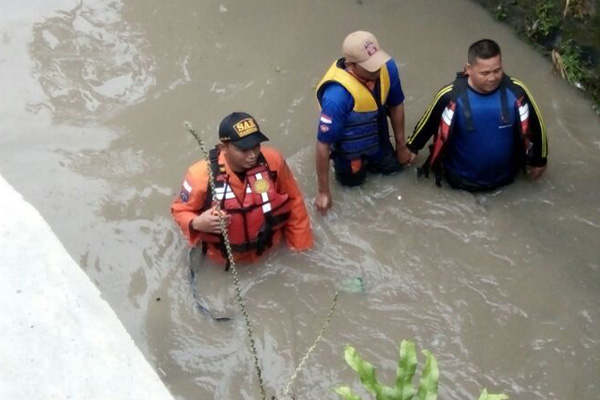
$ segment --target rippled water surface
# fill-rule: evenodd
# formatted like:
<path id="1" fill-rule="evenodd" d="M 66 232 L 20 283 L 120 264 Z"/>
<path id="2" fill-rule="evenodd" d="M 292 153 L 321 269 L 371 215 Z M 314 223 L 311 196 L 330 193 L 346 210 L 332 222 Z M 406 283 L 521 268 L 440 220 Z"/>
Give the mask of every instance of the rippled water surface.
<path id="1" fill-rule="evenodd" d="M 292 386 L 298 399 L 337 398 L 331 389 L 346 383 L 359 390 L 358 381 L 343 360 L 343 346 L 348 342 L 377 367 L 381 379 L 393 382 L 399 341 L 409 338 L 436 354 L 441 371 L 440 394 L 441 399 L 476 399 L 483 387 L 521 399 L 597 399 L 600 386 L 600 239 L 599 120 L 582 94 L 552 76 L 550 64 L 469 1 L 254 1 L 30 1 L 27 7 L 13 0 L 0 4 L 0 51 L 1 91 L 0 173 L 44 215 L 72 255 L 100 289 L 144 353 L 177 399 L 254 399 L 260 396 L 242 316 L 235 306 L 231 277 L 212 264 L 198 270 L 197 293 L 208 308 L 233 316 L 232 322 L 215 322 L 195 308 L 189 278 L 187 248 L 168 211 L 186 167 L 202 156 L 195 142 L 181 124 L 188 119 L 213 146 L 219 120 L 234 109 L 255 114 L 273 145 L 283 150 L 308 200 L 317 243 L 313 251 L 295 255 L 282 248 L 258 265 L 239 269 L 241 286 L 253 327 L 268 396 L 279 395 L 327 317 L 335 289 L 351 278 L 361 277 L 365 293 L 342 292 L 331 326 Z M 549 130 L 550 165 L 543 179 L 534 183 L 523 177 L 507 189 L 475 196 L 416 179 L 414 169 L 393 177 L 374 177 L 358 190 L 333 185 L 334 210 L 324 219 L 311 207 L 315 192 L 314 147 L 317 107 L 313 88 L 339 52 L 344 35 L 356 29 L 372 30 L 398 62 L 406 96 L 407 132 L 411 129 L 437 89 L 448 82 L 463 65 L 469 43 L 488 36 L 501 43 L 507 72 L 525 81 L 537 99 Z"/>

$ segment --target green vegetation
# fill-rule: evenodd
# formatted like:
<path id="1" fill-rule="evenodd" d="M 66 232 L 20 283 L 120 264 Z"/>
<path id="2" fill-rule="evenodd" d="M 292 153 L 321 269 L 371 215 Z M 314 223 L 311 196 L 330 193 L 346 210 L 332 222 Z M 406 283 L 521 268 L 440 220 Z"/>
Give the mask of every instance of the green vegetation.
<path id="1" fill-rule="evenodd" d="M 499 21 L 506 21 L 508 17 L 505 6 L 504 7 L 503 3 L 499 3 L 495 10 L 494 11 L 494 18 Z"/>
<path id="2" fill-rule="evenodd" d="M 537 2 L 537 6 L 535 10 L 535 17 L 530 26 L 527 27 L 527 32 L 530 38 L 537 40 L 545 40 L 550 35 L 554 33 L 559 28 L 561 20 L 560 16 L 555 8 L 552 0 L 543 0 Z"/>
<path id="3" fill-rule="evenodd" d="M 563 79 L 567 80 L 585 92 L 590 96 L 596 110 L 600 113 L 600 0 L 475 0 L 489 11 L 496 20 L 507 23 L 514 29 L 515 33 L 530 43 L 542 53 L 552 59 L 554 67 Z"/>
<path id="4" fill-rule="evenodd" d="M 508 399 L 508 396 L 507 396 L 503 394 L 488 394 L 486 389 L 484 389 L 480 397 L 479 396 L 479 400 L 503 400 Z"/>
<path id="5" fill-rule="evenodd" d="M 565 6 L 563 12 L 563 17 L 572 16 L 577 19 L 582 20 L 591 14 L 588 11 L 584 0 L 565 0 Z"/>
<path id="6" fill-rule="evenodd" d="M 573 83 L 579 87 L 586 78 L 585 65 L 579 47 L 571 40 L 564 42 L 556 49 L 552 52 L 553 63 L 556 69 L 561 75 L 565 79 Z"/>
<path id="7" fill-rule="evenodd" d="M 396 371 L 396 379 L 393 387 L 382 385 L 378 380 L 374 366 L 360 357 L 354 347 L 347 345 L 344 353 L 346 362 L 358 374 L 361 383 L 366 390 L 375 396 L 375 400 L 437 400 L 439 373 L 437 362 L 433 354 L 426 350 L 422 351 L 426 358 L 417 390 L 414 388 L 412 382 L 416 372 L 417 364 L 417 355 L 415 342 L 404 340 L 400 343 L 399 358 Z M 345 400 L 363 400 L 360 396 L 345 385 L 334 390 Z M 478 400 L 502 400 L 509 398 L 505 395 L 488 394 L 485 388 Z"/>

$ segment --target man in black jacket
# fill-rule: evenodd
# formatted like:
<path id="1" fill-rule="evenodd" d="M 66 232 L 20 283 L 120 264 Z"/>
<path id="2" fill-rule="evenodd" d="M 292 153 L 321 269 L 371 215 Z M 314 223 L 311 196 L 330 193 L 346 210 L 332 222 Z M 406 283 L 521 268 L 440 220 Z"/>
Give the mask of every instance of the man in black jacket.
<path id="1" fill-rule="evenodd" d="M 520 169 L 526 168 L 533 179 L 539 178 L 545 170 L 548 150 L 545 126 L 538 108 L 530 93 L 523 83 L 504 74 L 500 49 L 497 43 L 486 38 L 471 44 L 468 53 L 468 62 L 463 73 L 458 73 L 455 81 L 440 90 L 417 124 L 406 145 L 414 154 L 424 147 L 430 137 L 434 137 L 429 157 L 419 171 L 427 176 L 433 170 L 438 186 L 444 177 L 452 187 L 474 192 L 492 190 L 512 182 Z"/>

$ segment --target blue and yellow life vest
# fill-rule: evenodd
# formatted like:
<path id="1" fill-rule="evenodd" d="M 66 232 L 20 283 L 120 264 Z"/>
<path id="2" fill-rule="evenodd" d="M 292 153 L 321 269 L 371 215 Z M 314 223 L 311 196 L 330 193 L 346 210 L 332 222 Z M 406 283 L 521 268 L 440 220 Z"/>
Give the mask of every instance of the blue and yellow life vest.
<path id="1" fill-rule="evenodd" d="M 374 93 L 344 69 L 344 59 L 339 59 L 333 63 L 320 82 L 317 87 L 317 97 L 320 104 L 325 86 L 334 82 L 340 84 L 352 95 L 354 102 L 354 108 L 345 120 L 343 138 L 334 145 L 334 150 L 347 159 L 355 159 L 376 154 L 380 149 L 381 137 L 388 137 L 387 119 L 385 105 L 390 87 L 390 77 L 386 64 L 382 66 Z"/>

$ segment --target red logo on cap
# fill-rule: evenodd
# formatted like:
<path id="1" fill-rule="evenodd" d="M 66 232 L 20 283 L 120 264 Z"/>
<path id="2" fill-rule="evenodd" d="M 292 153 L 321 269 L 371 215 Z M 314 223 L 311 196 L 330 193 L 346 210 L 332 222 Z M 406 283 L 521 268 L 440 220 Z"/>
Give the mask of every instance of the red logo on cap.
<path id="1" fill-rule="evenodd" d="M 371 56 L 376 52 L 378 51 L 377 47 L 373 44 L 375 43 L 369 41 L 365 44 L 365 48 L 369 56 Z"/>

